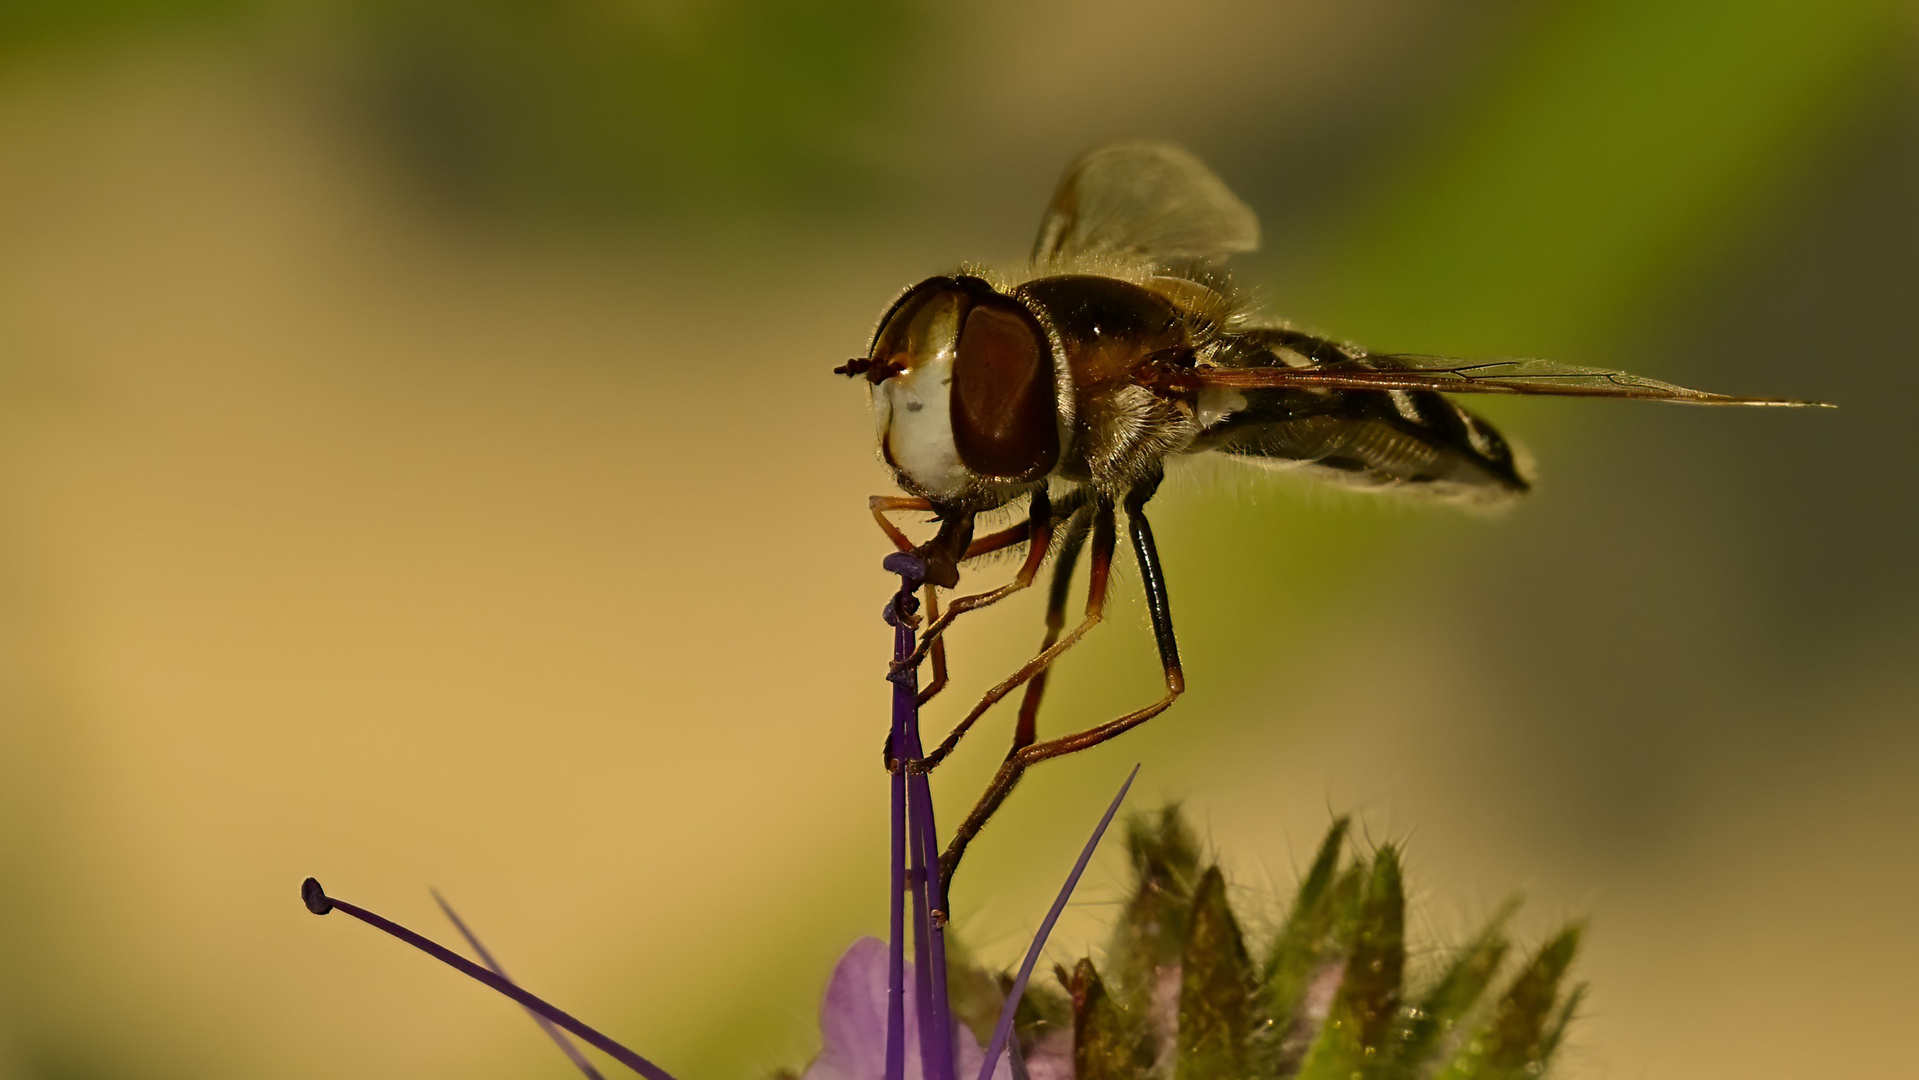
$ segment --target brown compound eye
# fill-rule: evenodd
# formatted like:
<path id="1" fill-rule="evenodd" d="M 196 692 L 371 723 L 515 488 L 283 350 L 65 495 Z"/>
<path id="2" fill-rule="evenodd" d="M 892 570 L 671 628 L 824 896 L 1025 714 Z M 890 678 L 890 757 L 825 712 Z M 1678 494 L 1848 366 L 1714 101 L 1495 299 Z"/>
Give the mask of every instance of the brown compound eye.
<path id="1" fill-rule="evenodd" d="M 857 362 L 858 370 L 845 373 L 863 375 L 875 384 L 934 360 L 951 347 L 968 302 L 968 292 L 952 278 L 935 277 L 918 284 L 899 299 L 881 320 L 866 360 Z"/>
<path id="2" fill-rule="evenodd" d="M 961 461 L 974 473 L 1000 480 L 1029 481 L 1045 475 L 1057 464 L 1060 449 L 1051 358 L 1044 332 L 1032 315 L 1016 303 L 999 297 L 978 301 L 966 315 L 958 338 L 951 389 L 951 416 L 955 447 Z"/>

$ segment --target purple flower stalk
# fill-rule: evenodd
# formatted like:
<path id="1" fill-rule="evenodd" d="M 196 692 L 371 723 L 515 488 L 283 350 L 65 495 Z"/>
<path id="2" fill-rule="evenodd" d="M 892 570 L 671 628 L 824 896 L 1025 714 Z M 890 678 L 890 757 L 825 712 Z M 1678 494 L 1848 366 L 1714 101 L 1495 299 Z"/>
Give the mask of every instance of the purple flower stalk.
<path id="1" fill-rule="evenodd" d="M 318 881 L 310 876 L 302 883 L 302 898 L 311 913 L 322 915 L 338 910 L 408 943 L 516 1001 L 529 1011 L 585 1041 L 649 1080 L 674 1080 L 673 1076 L 649 1060 L 589 1026 L 557 1007 L 522 989 L 502 975 L 476 964 L 415 932 L 368 910 L 326 894 Z"/>
<path id="2" fill-rule="evenodd" d="M 901 577 L 901 587 L 887 606 L 885 618 L 895 628 L 894 703 L 887 764 L 891 772 L 889 943 L 864 938 L 849 949 L 836 969 L 820 1014 L 824 1045 L 804 1080 L 956 1080 L 961 1076 L 1005 1080 L 1026 1074 L 1007 1053 L 1018 1004 L 1047 938 L 1138 771 L 1137 765 L 1103 816 L 1034 939 L 1000 1013 L 988 1052 L 950 1012 L 938 835 L 918 719 L 918 670 L 905 665 L 917 646 L 917 589 L 927 574 L 924 562 L 913 554 L 890 555 L 884 566 Z M 675 1080 L 658 1065 L 514 983 L 476 937 L 436 892 L 435 899 L 485 964 L 477 964 L 414 931 L 366 909 L 327 895 L 317 880 L 308 877 L 302 885 L 302 900 L 316 916 L 339 910 L 409 944 L 521 1004 L 589 1080 L 601 1080 L 597 1070 L 562 1033 L 570 1033 L 649 1080 Z M 905 959 L 905 903 L 911 891 L 915 962 L 909 972 Z"/>
<path id="3" fill-rule="evenodd" d="M 893 810 L 892 878 L 896 888 L 890 902 L 896 910 L 900 903 L 898 888 L 902 879 L 912 894 L 918 1031 L 948 1034 L 947 1041 L 952 1041 L 953 1023 L 947 1000 L 947 973 L 943 929 L 946 913 L 938 908 L 939 849 L 927 774 L 911 766 L 924 755 L 918 724 L 918 685 L 916 668 L 898 667 L 889 676 L 894 685 L 890 768 L 893 774 Z M 900 588 L 886 610 L 886 621 L 894 627 L 896 665 L 910 658 L 916 646 L 917 589 L 927 573 L 922 559 L 898 552 L 884 560 L 885 569 L 900 575 Z M 920 1039 L 921 1068 L 925 1080 L 954 1080 L 951 1049 L 942 1052 L 937 1035 Z M 895 1009 L 889 1000 L 887 1080 L 903 1079 L 904 1030 L 891 1022 Z M 892 938 L 889 971 L 903 971 L 905 942 L 897 930 Z M 907 865 L 901 866 L 902 843 L 897 834 L 902 827 L 906 830 Z M 891 1047 L 902 1047 L 902 1059 L 894 1072 Z M 903 1023 L 904 1001 L 896 1009 Z"/>
<path id="4" fill-rule="evenodd" d="M 884 560 L 884 568 L 900 576 L 900 587 L 884 614 L 895 633 L 893 716 L 888 765 L 892 773 L 891 912 L 883 1073 L 835 1072 L 818 1075 L 810 1068 L 806 1080 L 906 1080 L 906 1043 L 918 1043 L 922 1080 L 954 1080 L 956 1060 L 961 1074 L 973 1072 L 966 1064 L 969 1049 L 978 1053 L 973 1035 L 954 1023 L 950 1010 L 944 932 L 947 919 L 940 887 L 940 853 L 927 771 L 918 764 L 924 750 L 919 730 L 917 669 L 904 666 L 917 647 L 915 592 L 926 576 L 926 565 L 915 554 L 897 553 Z M 1139 770 L 1135 766 L 1095 829 L 1036 934 L 1000 1013 L 990 1046 L 977 1067 L 977 1080 L 994 1080 L 1010 1039 L 1017 1007 L 1043 946 Z M 843 973 L 850 986 L 860 978 L 846 969 L 859 963 L 856 946 L 843 959 L 822 1014 L 822 1030 L 827 1046 L 818 1061 L 851 1061 L 860 1056 L 851 1048 L 836 1047 L 835 1041 L 854 1038 L 860 1024 L 840 1014 L 855 1005 L 836 1004 L 835 994 L 845 1001 L 862 1001 L 854 989 L 840 989 Z M 907 1028 L 902 888 L 911 889 L 914 914 L 914 1028 Z"/>
<path id="5" fill-rule="evenodd" d="M 1197 847 L 1169 807 L 1157 831 L 1136 822 L 1129 842 L 1139 883 L 1115 951 L 1110 989 L 1090 958 L 1059 976 L 1071 999 L 1071 1028 L 1031 1041 L 1026 1059 L 1013 1037 L 1019 1009 L 1044 946 L 1139 771 L 1136 764 L 1094 828 L 1005 990 L 984 1051 L 973 1030 L 956 1022 L 950 1004 L 941 855 L 919 719 L 917 588 L 926 580 L 926 563 L 913 553 L 898 553 L 884 563 L 901 581 L 884 614 L 894 634 L 892 721 L 886 755 L 890 778 L 889 942 L 861 938 L 838 963 L 821 1008 L 822 1050 L 799 1080 L 1072 1080 L 1076 1075 L 1141 1078 L 1175 1073 L 1185 1080 L 1240 1080 L 1258 1074 L 1279 1080 L 1367 1075 L 1386 1080 L 1442 1075 L 1451 1080 L 1496 1080 L 1544 1072 L 1579 1001 L 1581 988 L 1562 993 L 1561 982 L 1579 942 L 1576 924 L 1542 948 L 1490 1010 L 1478 1007 L 1507 948 L 1497 919 L 1415 1000 L 1405 985 L 1404 902 L 1397 849 L 1383 845 L 1369 866 L 1337 871 L 1346 822 L 1336 822 L 1263 964 L 1256 964 L 1226 896 L 1225 879 L 1216 865 L 1199 874 Z M 302 896 L 315 915 L 338 909 L 419 948 L 520 1003 L 590 1080 L 601 1076 L 562 1032 L 570 1032 L 650 1080 L 673 1080 L 660 1067 L 514 984 L 443 899 L 440 905 L 484 962 L 484 967 L 374 913 L 329 896 L 309 877 Z M 913 913 L 913 964 L 905 962 L 908 893 Z M 968 1001 L 979 1007 L 978 972 L 968 970 Z"/>
<path id="6" fill-rule="evenodd" d="M 560 1029 L 535 1009 L 526 1009 L 535 1022 L 588 1080 L 603 1080 L 603 1076 Z M 510 978 L 496 959 L 438 891 L 433 889 L 432 895 L 445 914 L 487 968 L 503 979 Z"/>
<path id="7" fill-rule="evenodd" d="M 920 755 L 919 748 L 909 743 L 909 730 L 917 731 L 917 671 L 895 672 L 892 727 L 888 747 L 888 763 L 890 771 L 890 837 L 889 956 L 884 1080 L 903 1080 L 905 1073 L 905 1019 L 904 906 L 909 877 L 907 862 L 907 784 L 903 763 Z M 901 575 L 902 586 L 886 610 L 886 621 L 895 628 L 895 655 L 910 655 L 915 634 L 910 621 L 918 605 L 913 596 L 914 579 L 924 575 L 924 564 L 910 556 L 891 556 L 886 565 Z M 916 1001 L 925 1001 L 925 994 L 916 994 Z M 916 904 L 916 931 L 919 920 Z M 923 963 L 915 970 L 924 972 Z"/>
<path id="8" fill-rule="evenodd" d="M 1010 1040 L 1018 1006 L 1044 945 L 1102 838 L 1114 818 L 1139 770 L 1136 764 L 1097 825 L 1035 935 L 1001 1010 L 978 1079 L 988 1080 Z"/>

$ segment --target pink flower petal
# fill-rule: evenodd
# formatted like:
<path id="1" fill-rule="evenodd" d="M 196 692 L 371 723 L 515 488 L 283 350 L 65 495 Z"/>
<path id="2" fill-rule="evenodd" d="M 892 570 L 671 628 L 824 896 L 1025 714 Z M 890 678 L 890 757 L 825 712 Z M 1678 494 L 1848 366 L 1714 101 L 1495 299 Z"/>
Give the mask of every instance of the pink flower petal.
<path id="1" fill-rule="evenodd" d="M 888 968 L 889 957 L 886 943 L 868 936 L 851 945 L 837 964 L 826 991 L 819 1014 L 823 1048 L 803 1074 L 803 1080 L 884 1080 Z M 919 1039 L 914 985 L 910 965 L 905 985 L 906 1080 L 923 1080 L 919 1051 Z M 956 1076 L 976 1076 L 985 1058 L 981 1047 L 969 1029 L 959 1024 L 956 1042 Z M 1010 1065 L 1002 1059 L 992 1080 L 1011 1080 Z"/>

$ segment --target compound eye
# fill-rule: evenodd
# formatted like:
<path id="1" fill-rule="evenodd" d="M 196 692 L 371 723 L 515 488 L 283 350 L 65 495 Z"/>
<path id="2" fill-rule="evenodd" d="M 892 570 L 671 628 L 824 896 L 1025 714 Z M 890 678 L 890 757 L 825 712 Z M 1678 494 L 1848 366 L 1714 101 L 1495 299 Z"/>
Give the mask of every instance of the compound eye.
<path id="1" fill-rule="evenodd" d="M 1051 357 L 1043 330 L 1031 314 L 1012 301 L 995 298 L 981 300 L 966 314 L 958 340 L 951 389 L 951 415 L 955 447 L 962 462 L 975 474 L 1001 480 L 1028 481 L 1044 476 L 1057 464 L 1060 451 Z"/>
<path id="2" fill-rule="evenodd" d="M 934 361 L 953 346 L 968 295 L 951 278 L 933 278 L 919 284 L 898 300 L 878 326 L 870 352 L 870 362 L 865 368 L 866 377 L 876 383 Z"/>

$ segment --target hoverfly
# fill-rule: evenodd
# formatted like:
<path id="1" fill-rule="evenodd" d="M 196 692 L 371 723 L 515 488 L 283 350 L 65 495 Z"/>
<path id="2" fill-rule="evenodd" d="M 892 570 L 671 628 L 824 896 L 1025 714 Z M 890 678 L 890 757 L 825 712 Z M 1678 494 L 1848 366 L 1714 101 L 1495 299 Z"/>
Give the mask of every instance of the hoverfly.
<path id="1" fill-rule="evenodd" d="M 1011 752 L 941 860 L 945 878 L 1029 765 L 1111 740 L 1166 710 L 1185 688 L 1165 579 L 1145 511 L 1173 455 L 1215 453 L 1255 464 L 1294 469 L 1347 486 L 1482 504 L 1512 501 L 1531 486 L 1525 458 L 1489 424 L 1450 399 L 1448 394 L 1485 393 L 1631 398 L 1696 404 L 1796 406 L 1816 403 L 1714 395 L 1615 371 L 1530 360 L 1465 361 L 1424 355 L 1377 354 L 1258 315 L 1236 290 L 1219 263 L 1259 245 L 1257 216 L 1196 158 L 1173 144 L 1125 143 L 1094 149 L 1068 167 L 1047 211 L 1028 267 L 1016 277 L 970 268 L 914 284 L 884 312 L 866 354 L 834 370 L 869 382 L 881 457 L 907 496 L 874 496 L 871 511 L 891 540 L 926 564 L 928 626 L 907 666 L 933 656 L 935 673 L 922 701 L 946 684 L 941 635 L 954 619 L 1032 585 L 1049 556 L 1054 564 L 1043 643 L 1035 656 L 991 689 L 918 768 L 937 766 L 984 711 L 1024 685 Z M 1165 691 L 1158 700 L 1093 728 L 1043 742 L 1035 719 L 1049 666 L 1103 618 L 1122 511 L 1163 668 Z M 937 607 L 937 588 L 953 588 L 964 561 L 1025 544 L 1025 558 L 1008 584 Z M 1090 581 L 1082 620 L 1066 631 L 1068 588 L 1082 553 L 1090 555 Z M 916 546 L 886 515 L 930 510 L 938 535 Z M 975 518 L 1027 499 L 1024 522 L 975 538 Z"/>

